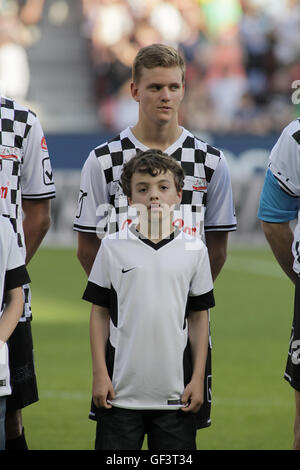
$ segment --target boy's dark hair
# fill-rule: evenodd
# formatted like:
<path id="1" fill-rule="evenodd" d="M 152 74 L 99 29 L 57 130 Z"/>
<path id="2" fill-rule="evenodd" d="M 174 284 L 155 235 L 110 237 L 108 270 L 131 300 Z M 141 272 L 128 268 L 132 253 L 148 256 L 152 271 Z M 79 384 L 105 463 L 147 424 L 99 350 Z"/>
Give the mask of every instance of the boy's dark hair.
<path id="1" fill-rule="evenodd" d="M 182 74 L 182 82 L 186 81 L 185 80 L 185 74 L 186 68 L 185 63 L 183 58 L 177 50 L 170 46 L 163 44 L 151 44 L 140 49 L 135 58 L 132 69 L 132 79 L 135 84 L 138 84 L 141 77 L 143 67 L 149 69 L 157 67 L 163 67 L 167 68 L 174 67 L 180 67 Z"/>
<path id="2" fill-rule="evenodd" d="M 154 177 L 161 173 L 166 173 L 168 170 L 173 173 L 175 185 L 177 192 L 181 191 L 184 185 L 184 172 L 180 164 L 175 159 L 175 158 L 164 153 L 160 150 L 154 149 L 150 149 L 143 152 L 137 152 L 137 155 L 124 164 L 123 171 L 121 177 L 121 183 L 124 193 L 127 197 L 131 197 L 131 181 L 133 173 L 147 173 Z"/>

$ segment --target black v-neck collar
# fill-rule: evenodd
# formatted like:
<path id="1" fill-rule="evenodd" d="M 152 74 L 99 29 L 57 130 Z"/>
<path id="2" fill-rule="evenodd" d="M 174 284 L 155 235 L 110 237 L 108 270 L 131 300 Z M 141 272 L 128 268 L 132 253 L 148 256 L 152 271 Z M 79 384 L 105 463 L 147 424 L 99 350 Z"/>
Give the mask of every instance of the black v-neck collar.
<path id="1" fill-rule="evenodd" d="M 136 225 L 132 225 L 128 228 L 134 236 L 135 236 L 147 245 L 157 251 L 158 250 L 173 240 L 179 235 L 180 231 L 177 227 L 176 229 L 165 238 L 160 241 L 161 242 L 155 243 L 153 242 L 142 234 L 136 229 Z"/>

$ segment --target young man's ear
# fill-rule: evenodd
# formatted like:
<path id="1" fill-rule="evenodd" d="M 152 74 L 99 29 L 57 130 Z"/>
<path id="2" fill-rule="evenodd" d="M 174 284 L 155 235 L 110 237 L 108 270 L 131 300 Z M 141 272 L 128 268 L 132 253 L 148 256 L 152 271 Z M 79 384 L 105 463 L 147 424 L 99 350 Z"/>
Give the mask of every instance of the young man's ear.
<path id="1" fill-rule="evenodd" d="M 131 93 L 131 94 L 133 98 L 136 102 L 139 102 L 138 89 L 137 85 L 133 82 L 132 81 L 130 85 Z"/>

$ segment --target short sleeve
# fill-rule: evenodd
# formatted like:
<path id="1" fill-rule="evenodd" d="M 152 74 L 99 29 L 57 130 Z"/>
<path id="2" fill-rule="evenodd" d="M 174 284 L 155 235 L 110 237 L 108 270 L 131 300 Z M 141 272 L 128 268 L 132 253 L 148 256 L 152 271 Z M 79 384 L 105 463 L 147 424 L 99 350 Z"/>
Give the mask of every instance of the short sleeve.
<path id="1" fill-rule="evenodd" d="M 205 310 L 213 307 L 215 304 L 213 292 L 213 284 L 208 254 L 208 250 L 204 244 L 198 252 L 197 261 L 195 265 L 194 273 L 190 283 L 190 287 L 188 301 L 188 310 Z"/>
<path id="2" fill-rule="evenodd" d="M 205 214 L 204 227 L 204 231 L 231 231 L 236 230 L 236 219 L 229 170 L 226 160 L 222 152 L 221 153 L 221 158 L 213 174 L 210 182 L 208 186 L 207 197 L 207 205 Z"/>
<path id="3" fill-rule="evenodd" d="M 279 182 L 280 185 L 283 190 L 292 196 L 300 196 L 300 139 L 299 135 L 300 131 L 300 124 L 299 120 L 295 120 L 285 128 L 272 150 L 270 156 L 269 163 L 269 167 L 274 176 Z"/>
<path id="4" fill-rule="evenodd" d="M 9 290 L 29 283 L 30 279 L 25 265 L 25 261 L 21 250 L 17 244 L 16 238 L 14 232 L 10 226 L 6 238 L 8 252 L 6 269 L 5 280 L 5 290 Z"/>
<path id="5" fill-rule="evenodd" d="M 260 198 L 258 212 L 258 218 L 266 222 L 273 223 L 284 223 L 293 220 L 297 218 L 300 199 L 299 197 L 294 197 L 283 190 L 278 181 L 268 168 L 265 178 Z"/>
<path id="6" fill-rule="evenodd" d="M 22 198 L 27 199 L 34 199 L 51 198 L 55 197 L 55 186 L 52 168 L 46 142 L 41 125 L 37 117 L 35 117 L 24 144 L 24 159 L 22 167 L 21 182 Z"/>
<path id="7" fill-rule="evenodd" d="M 109 258 L 106 247 L 105 240 L 103 240 L 101 244 L 95 259 L 88 281 L 86 288 L 83 295 L 83 299 L 88 301 L 94 304 L 109 308 L 110 303 L 110 299 L 111 279 L 110 273 Z"/>
<path id="8" fill-rule="evenodd" d="M 105 215 L 109 201 L 108 190 L 104 171 L 94 152 L 92 150 L 82 169 L 81 175 L 80 188 L 78 200 L 78 205 L 74 223 L 74 230 L 83 232 L 96 233 L 97 225 Z"/>

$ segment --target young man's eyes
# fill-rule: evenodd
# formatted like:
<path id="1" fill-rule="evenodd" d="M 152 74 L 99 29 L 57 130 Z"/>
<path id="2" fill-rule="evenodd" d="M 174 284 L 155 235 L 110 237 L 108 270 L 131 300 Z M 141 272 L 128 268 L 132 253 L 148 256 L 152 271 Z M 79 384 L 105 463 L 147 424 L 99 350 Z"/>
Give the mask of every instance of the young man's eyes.
<path id="1" fill-rule="evenodd" d="M 150 90 L 156 91 L 160 91 L 163 87 L 164 86 L 154 84 L 154 85 L 149 86 Z M 167 87 L 172 91 L 176 91 L 181 87 L 177 84 L 174 84 Z"/>

